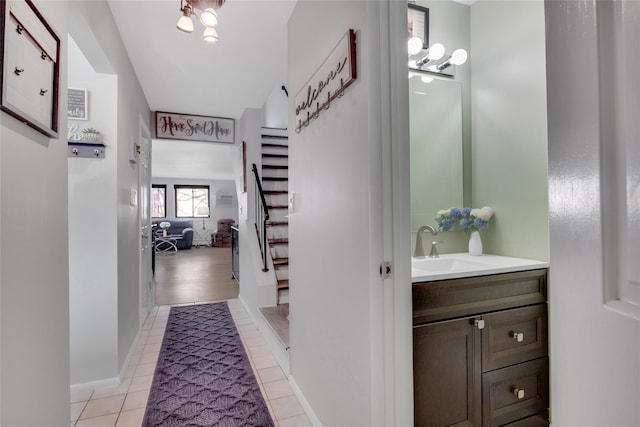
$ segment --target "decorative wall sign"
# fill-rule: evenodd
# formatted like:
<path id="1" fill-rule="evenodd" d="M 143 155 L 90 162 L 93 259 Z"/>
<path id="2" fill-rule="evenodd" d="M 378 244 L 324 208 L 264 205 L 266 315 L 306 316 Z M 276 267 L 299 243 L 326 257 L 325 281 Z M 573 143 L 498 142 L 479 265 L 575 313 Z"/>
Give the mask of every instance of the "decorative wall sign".
<path id="1" fill-rule="evenodd" d="M 311 119 L 319 117 L 320 111 L 329 108 L 332 100 L 343 95 L 345 89 L 357 78 L 356 67 L 356 57 L 355 30 L 351 28 L 296 96 L 294 100 L 295 107 L 296 133 L 300 132 L 302 128 L 308 126 Z"/>
<path id="2" fill-rule="evenodd" d="M 429 49 L 429 10 L 428 8 L 409 3 L 408 6 L 408 38 L 417 37 L 423 41 L 423 49 Z"/>
<path id="3" fill-rule="evenodd" d="M 86 89 L 78 89 L 68 88 L 67 91 L 68 96 L 68 100 L 67 115 L 68 119 L 79 120 L 88 120 L 88 95 Z"/>
<path id="4" fill-rule="evenodd" d="M 161 139 L 169 139 L 199 141 L 210 142 L 234 143 L 234 119 L 214 117 L 163 112 L 156 112 L 156 138 Z"/>
<path id="5" fill-rule="evenodd" d="M 35 6 L 31 0 L 17 1 L 0 0 L 0 25 L 2 41 L 0 45 L 0 55 L 2 66 L 0 70 L 0 86 L 1 102 L 0 109 L 43 134 L 53 138 L 58 138 L 58 115 L 60 39 Z"/>

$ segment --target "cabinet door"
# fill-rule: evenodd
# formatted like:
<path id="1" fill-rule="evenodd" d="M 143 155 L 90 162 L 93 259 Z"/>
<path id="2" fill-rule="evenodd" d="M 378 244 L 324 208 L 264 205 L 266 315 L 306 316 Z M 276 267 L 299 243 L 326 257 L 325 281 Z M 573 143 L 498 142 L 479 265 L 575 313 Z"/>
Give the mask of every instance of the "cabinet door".
<path id="1" fill-rule="evenodd" d="M 415 425 L 432 427 L 455 426 L 481 426 L 481 400 L 480 331 L 474 327 L 474 318 L 463 319 L 433 323 L 414 327 L 414 405 Z"/>

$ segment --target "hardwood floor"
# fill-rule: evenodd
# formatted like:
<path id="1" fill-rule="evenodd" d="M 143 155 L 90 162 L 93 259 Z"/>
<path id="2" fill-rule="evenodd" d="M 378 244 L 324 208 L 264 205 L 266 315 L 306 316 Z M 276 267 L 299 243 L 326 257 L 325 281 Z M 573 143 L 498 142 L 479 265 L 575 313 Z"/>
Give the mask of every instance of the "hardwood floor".
<path id="1" fill-rule="evenodd" d="M 271 307 L 260 307 L 259 310 L 262 314 L 267 322 L 269 324 L 280 340 L 285 348 L 288 349 L 290 344 L 289 339 L 289 303 L 284 303 Z"/>
<path id="2" fill-rule="evenodd" d="M 198 302 L 226 300 L 238 297 L 239 287 L 231 272 L 231 248 L 222 248 L 194 247 L 188 250 L 181 250 L 174 254 L 156 254 L 156 266 L 154 278 L 156 288 L 155 295 L 155 305 L 169 305 Z"/>

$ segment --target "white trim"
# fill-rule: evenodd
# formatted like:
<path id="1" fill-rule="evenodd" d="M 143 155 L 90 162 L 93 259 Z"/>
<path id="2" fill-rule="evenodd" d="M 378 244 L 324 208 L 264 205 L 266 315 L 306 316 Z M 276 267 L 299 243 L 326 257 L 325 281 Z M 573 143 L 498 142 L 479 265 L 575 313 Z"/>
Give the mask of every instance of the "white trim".
<path id="1" fill-rule="evenodd" d="M 103 388 L 118 387 L 122 382 L 127 369 L 129 368 L 131 359 L 133 354 L 138 348 L 142 331 L 142 325 L 141 325 L 131 346 L 117 377 L 108 378 L 99 380 L 91 381 L 83 383 L 71 384 L 70 389 L 72 393 L 74 392 L 88 390 L 95 390 Z"/>
<path id="2" fill-rule="evenodd" d="M 289 376 L 288 379 L 290 385 L 293 391 L 299 402 L 303 408 L 309 420 L 314 427 L 323 427 L 319 419 L 313 410 L 311 406 L 305 397 L 292 376 Z"/>

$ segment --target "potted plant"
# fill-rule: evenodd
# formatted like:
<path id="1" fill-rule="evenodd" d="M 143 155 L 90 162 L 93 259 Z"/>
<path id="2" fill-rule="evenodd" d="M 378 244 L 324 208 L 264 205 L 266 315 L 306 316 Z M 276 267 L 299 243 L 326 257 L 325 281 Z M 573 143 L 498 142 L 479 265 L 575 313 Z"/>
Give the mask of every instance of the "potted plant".
<path id="1" fill-rule="evenodd" d="M 87 142 L 97 142 L 99 139 L 100 132 L 95 129 L 91 127 L 83 129 L 82 134 L 83 132 L 83 140 Z"/>

